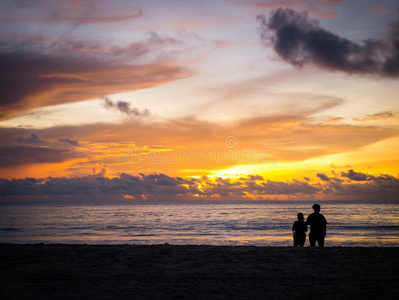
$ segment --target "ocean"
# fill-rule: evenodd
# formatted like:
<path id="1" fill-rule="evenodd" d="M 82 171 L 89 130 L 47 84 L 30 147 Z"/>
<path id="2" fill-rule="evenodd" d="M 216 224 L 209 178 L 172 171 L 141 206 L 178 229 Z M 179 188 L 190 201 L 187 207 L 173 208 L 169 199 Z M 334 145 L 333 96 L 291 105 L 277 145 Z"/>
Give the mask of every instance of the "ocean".
<path id="1" fill-rule="evenodd" d="M 142 202 L 103 204 L 28 203 L 0 204 L 0 243 L 52 243 L 85 244 L 129 244 L 136 245 L 147 244 L 200 245 L 219 245 L 232 246 L 236 245 L 259 246 L 291 246 L 293 242 L 291 228 L 298 212 L 302 212 L 306 216 L 312 212 L 312 202 L 296 201 L 284 201 L 280 202 L 178 202 L 160 203 Z M 355 203 L 327 201 L 321 203 L 321 212 L 328 220 L 326 247 L 340 246 L 351 247 L 399 247 L 399 204 Z M 305 246 L 310 246 L 307 239 Z"/>

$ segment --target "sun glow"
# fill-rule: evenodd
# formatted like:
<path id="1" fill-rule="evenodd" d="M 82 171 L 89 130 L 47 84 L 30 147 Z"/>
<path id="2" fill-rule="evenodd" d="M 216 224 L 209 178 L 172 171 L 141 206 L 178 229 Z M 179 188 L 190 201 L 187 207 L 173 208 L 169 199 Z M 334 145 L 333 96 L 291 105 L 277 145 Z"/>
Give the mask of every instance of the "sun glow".
<path id="1" fill-rule="evenodd" d="M 161 0 L 147 1 L 120 1 L 117 5 L 101 0 L 94 10 L 90 3 L 56 5 L 50 1 L 44 10 L 38 4 L 24 5 L 14 0 L 2 6 L 9 25 L 0 34 L 3 42 L 0 48 L 4 74 L 0 115 L 0 189 L 8 196 L 51 193 L 56 197 L 69 189 L 57 184 L 64 182 L 90 193 L 104 194 L 130 200 L 189 198 L 236 199 L 324 199 L 328 197 L 377 198 L 383 193 L 392 198 L 397 194 L 399 136 L 398 73 L 392 24 L 398 24 L 397 8 L 393 1 L 381 0 L 379 4 L 385 13 L 376 15 L 359 1 L 290 1 L 289 7 L 278 8 L 277 1 L 264 0 L 262 5 L 247 5 L 240 1 L 228 1 L 221 6 L 209 1 L 178 1 L 181 5 L 172 6 Z M 131 18 L 103 18 L 92 16 L 119 15 L 124 11 L 143 12 Z M 313 46 L 336 36 L 330 50 Z M 60 191 L 35 186 L 40 181 L 59 187 Z M 283 33 L 288 27 L 293 32 L 289 39 Z M 318 32 L 317 38 L 309 32 Z"/>

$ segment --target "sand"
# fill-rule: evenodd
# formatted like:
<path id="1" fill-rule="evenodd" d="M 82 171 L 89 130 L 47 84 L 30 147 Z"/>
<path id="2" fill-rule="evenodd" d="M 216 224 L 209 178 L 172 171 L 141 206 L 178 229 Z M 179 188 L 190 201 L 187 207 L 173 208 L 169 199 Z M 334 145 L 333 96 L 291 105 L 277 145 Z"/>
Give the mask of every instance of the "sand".
<path id="1" fill-rule="evenodd" d="M 36 244 L 30 245 L 0 244 L 0 299 L 294 299 L 391 299 L 399 294 L 399 248 L 336 248 L 246 247 L 183 246 L 162 245 L 146 246 L 118 245 L 94 245 Z"/>

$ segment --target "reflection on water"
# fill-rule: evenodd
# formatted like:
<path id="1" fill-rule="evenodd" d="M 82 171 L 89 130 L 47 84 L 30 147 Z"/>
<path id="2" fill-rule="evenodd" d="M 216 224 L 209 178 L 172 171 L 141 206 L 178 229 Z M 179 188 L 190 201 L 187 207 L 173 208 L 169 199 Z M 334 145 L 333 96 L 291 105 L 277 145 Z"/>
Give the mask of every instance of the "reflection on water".
<path id="1" fill-rule="evenodd" d="M 291 228 L 298 212 L 302 212 L 306 216 L 312 211 L 310 202 L 261 202 L 213 203 L 205 202 L 185 203 L 143 204 L 132 203 L 128 204 L 98 205 L 91 204 L 87 205 L 77 204 L 60 205 L 46 204 L 0 205 L 0 242 L 31 243 L 80 243 L 103 244 L 158 244 L 162 243 L 179 244 L 242 245 L 275 246 L 290 246 L 292 242 Z M 331 202 L 322 202 L 322 211 L 328 222 L 326 246 L 399 246 L 399 204 L 354 204 Z"/>

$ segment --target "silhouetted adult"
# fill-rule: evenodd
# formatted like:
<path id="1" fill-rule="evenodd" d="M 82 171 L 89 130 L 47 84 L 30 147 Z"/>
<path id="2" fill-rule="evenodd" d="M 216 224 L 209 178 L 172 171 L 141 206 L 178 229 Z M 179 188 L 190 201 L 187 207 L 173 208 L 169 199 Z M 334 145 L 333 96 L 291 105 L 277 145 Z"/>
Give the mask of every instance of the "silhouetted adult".
<path id="1" fill-rule="evenodd" d="M 324 241 L 326 234 L 326 228 L 327 222 L 325 218 L 321 213 L 320 215 L 320 205 L 318 204 L 314 204 L 312 208 L 314 209 L 314 213 L 310 214 L 307 219 L 306 224 L 310 225 L 310 232 L 309 236 L 310 246 L 314 247 L 317 241 L 319 247 L 324 247 Z"/>

